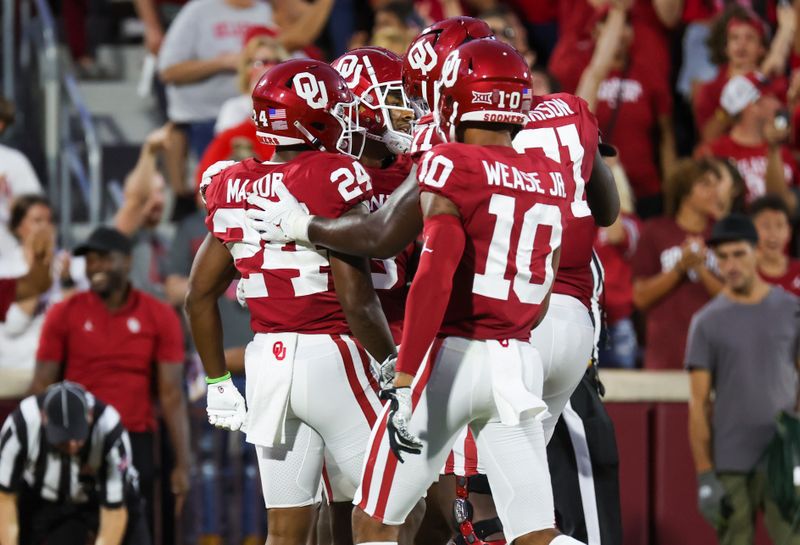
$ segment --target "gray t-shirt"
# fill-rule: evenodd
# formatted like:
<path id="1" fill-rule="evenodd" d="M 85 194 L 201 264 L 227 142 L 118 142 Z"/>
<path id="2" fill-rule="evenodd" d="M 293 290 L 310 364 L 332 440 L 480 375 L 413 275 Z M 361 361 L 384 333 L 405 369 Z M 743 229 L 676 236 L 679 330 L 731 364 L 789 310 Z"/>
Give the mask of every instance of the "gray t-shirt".
<path id="1" fill-rule="evenodd" d="M 781 411 L 793 411 L 797 400 L 798 392 L 797 362 L 800 357 L 800 303 L 797 298 L 780 288 L 772 287 L 762 302 L 751 306 L 734 302 L 721 293 L 694 315 L 689 332 L 685 362 L 687 368 L 705 369 L 711 372 L 714 394 L 712 427 L 714 464 L 717 471 L 744 472 L 753 470 L 775 432 L 775 417 Z"/>
<path id="2" fill-rule="evenodd" d="M 166 270 L 166 275 L 189 276 L 194 258 L 208 231 L 204 222 L 205 214 L 197 211 L 183 220 L 178 226 L 170 248 Z M 249 312 L 241 307 L 236 300 L 236 286 L 239 280 L 234 280 L 229 288 L 218 301 L 223 329 L 223 345 L 225 349 L 244 346 L 252 339 L 253 334 L 250 328 L 250 321 Z"/>
<path id="3" fill-rule="evenodd" d="M 244 9 L 234 8 L 223 0 L 192 0 L 184 6 L 168 30 L 159 53 L 158 70 L 189 60 L 208 60 L 225 53 L 239 53 L 243 48 L 243 37 L 251 27 L 272 24 L 272 9 L 267 2 L 256 1 L 254 6 Z M 168 116 L 171 121 L 182 123 L 215 120 L 224 102 L 228 99 L 239 95 L 236 72 L 231 71 L 218 73 L 203 80 L 181 85 L 167 85 Z"/>

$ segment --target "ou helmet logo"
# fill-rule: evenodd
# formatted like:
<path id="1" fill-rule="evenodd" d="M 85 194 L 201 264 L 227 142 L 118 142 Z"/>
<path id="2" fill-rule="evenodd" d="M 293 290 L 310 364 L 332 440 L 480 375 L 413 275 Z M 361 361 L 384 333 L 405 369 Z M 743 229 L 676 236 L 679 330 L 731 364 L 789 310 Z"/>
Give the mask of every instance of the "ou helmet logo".
<path id="1" fill-rule="evenodd" d="M 318 109 L 322 109 L 328 104 L 328 95 L 324 82 L 320 81 L 307 71 L 296 75 L 294 79 L 294 87 L 296 92 L 301 98 L 305 99 L 307 103 L 311 108 Z"/>
<path id="2" fill-rule="evenodd" d="M 440 78 L 440 84 L 445 87 L 453 87 L 456 81 L 460 64 L 460 60 L 457 49 L 447 57 L 443 66 Z"/>
<path id="3" fill-rule="evenodd" d="M 334 66 L 334 67 L 346 81 L 348 87 L 353 88 L 360 79 L 363 66 L 359 61 L 358 57 L 354 55 L 346 55 L 339 60 Z"/>
<path id="4" fill-rule="evenodd" d="M 419 41 L 409 51 L 407 55 L 410 66 L 416 70 L 421 71 L 423 75 L 426 75 L 435 68 L 438 59 L 437 55 L 429 41 Z"/>

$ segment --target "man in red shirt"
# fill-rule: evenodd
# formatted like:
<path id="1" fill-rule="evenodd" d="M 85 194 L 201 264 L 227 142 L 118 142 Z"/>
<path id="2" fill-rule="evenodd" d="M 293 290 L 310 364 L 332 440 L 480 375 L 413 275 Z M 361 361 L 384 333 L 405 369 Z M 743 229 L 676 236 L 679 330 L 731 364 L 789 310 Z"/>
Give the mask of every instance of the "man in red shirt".
<path id="1" fill-rule="evenodd" d="M 746 198 L 748 202 L 767 193 L 781 196 L 793 208 L 795 199 L 788 186 L 797 184 L 799 178 L 797 165 L 788 147 L 783 144 L 789 136 L 788 121 L 778 114 L 781 104 L 771 90 L 769 82 L 758 73 L 752 72 L 744 76 L 736 76 L 730 79 L 723 90 L 721 100 L 723 106 L 734 119 L 734 124 L 729 134 L 724 135 L 700 149 L 700 154 L 711 154 L 718 157 L 727 157 L 734 160 L 746 183 Z"/>
<path id="2" fill-rule="evenodd" d="M 170 479 L 172 492 L 176 495 L 176 511 L 180 512 L 189 484 L 189 428 L 186 402 L 183 391 L 183 336 L 178 316 L 169 306 L 132 287 L 128 277 L 131 266 L 131 241 L 116 229 L 99 226 L 86 242 L 75 249 L 74 255 L 86 255 L 86 272 L 90 282 L 90 290 L 76 295 L 52 307 L 46 315 L 38 351 L 32 393 L 38 394 L 51 384 L 63 378 L 83 385 L 94 395 L 118 410 L 125 428 L 129 430 L 135 466 L 140 473 L 141 489 L 148 502 L 148 514 L 152 513 L 153 484 L 155 479 L 154 434 L 157 428 L 151 391 L 154 373 L 158 389 L 158 401 L 170 435 L 176 463 Z"/>

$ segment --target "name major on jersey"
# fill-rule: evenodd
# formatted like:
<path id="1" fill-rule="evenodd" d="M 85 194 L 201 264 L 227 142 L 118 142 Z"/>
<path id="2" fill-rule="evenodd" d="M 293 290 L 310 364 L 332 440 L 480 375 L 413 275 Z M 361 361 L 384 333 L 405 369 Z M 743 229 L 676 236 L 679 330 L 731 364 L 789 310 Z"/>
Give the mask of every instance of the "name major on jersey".
<path id="1" fill-rule="evenodd" d="M 245 201 L 250 193 L 257 193 L 259 196 L 267 198 L 273 196 L 272 187 L 273 183 L 283 182 L 283 172 L 272 172 L 252 182 L 250 179 L 232 178 L 227 179 L 226 184 L 226 202 L 230 203 L 234 202 L 239 203 Z"/>

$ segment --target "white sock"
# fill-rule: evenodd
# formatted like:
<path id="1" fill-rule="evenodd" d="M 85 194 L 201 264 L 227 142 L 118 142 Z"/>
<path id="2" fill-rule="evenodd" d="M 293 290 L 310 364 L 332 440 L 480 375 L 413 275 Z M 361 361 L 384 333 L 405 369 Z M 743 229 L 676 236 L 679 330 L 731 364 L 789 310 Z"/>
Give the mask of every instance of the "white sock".
<path id="1" fill-rule="evenodd" d="M 571 537 L 564 535 L 560 535 L 550 542 L 550 545 L 586 545 L 581 542 Z"/>

